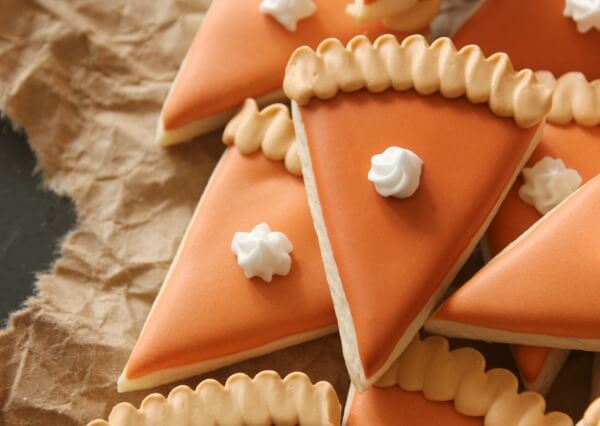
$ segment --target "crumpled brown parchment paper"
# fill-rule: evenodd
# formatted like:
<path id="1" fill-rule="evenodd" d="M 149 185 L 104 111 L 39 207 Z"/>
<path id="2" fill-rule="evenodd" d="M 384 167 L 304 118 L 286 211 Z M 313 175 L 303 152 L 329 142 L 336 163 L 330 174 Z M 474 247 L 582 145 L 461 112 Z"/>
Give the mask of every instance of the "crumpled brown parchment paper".
<path id="1" fill-rule="evenodd" d="M 38 276 L 36 296 L 29 299 L 24 309 L 12 315 L 7 329 L 0 332 L 0 425 L 78 425 L 108 414 L 113 405 L 124 400 L 137 405 L 148 391 L 118 395 L 115 382 L 137 337 L 209 175 L 222 150 L 219 134 L 209 135 L 196 142 L 164 150 L 154 144 L 154 130 L 163 99 L 208 5 L 210 0 L 112 0 L 108 3 L 89 0 L 3 0 L 0 6 L 0 110 L 27 133 L 47 188 L 72 197 L 78 211 L 78 224 L 61 243 L 60 257 L 50 271 Z M 306 371 L 314 381 L 327 380 L 334 384 L 343 402 L 348 384 L 337 336 L 331 336 L 205 375 L 223 381 L 234 372 L 243 371 L 252 375 L 264 369 L 274 369 L 283 374 L 296 370 Z M 576 415 L 587 402 L 590 356 L 577 354 L 562 375 L 558 383 L 584 383 L 552 393 L 552 407 L 570 410 Z M 445 3 L 445 15 L 438 21 L 436 33 L 447 33 L 458 13 L 474 0 L 453 0 Z M 484 347 L 491 355 L 491 366 L 511 364 L 506 346 Z M 154 389 L 166 394 L 173 384 Z M 182 382 L 194 386 L 201 377 Z"/>

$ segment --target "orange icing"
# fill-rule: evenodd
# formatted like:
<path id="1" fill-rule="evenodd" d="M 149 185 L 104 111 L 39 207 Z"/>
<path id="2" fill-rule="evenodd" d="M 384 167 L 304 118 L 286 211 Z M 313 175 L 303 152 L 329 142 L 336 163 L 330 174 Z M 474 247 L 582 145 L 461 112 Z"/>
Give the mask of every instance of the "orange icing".
<path id="1" fill-rule="evenodd" d="M 561 126 L 549 124 L 545 127 L 542 140 L 528 163 L 529 168 L 546 156 L 562 159 L 568 168 L 577 169 L 585 183 L 600 173 L 600 126 L 592 127 L 584 127 L 573 123 L 565 126 Z M 507 197 L 491 224 L 487 234 L 487 238 L 491 253 L 495 255 L 542 217 L 535 208 L 522 201 L 518 195 L 518 190 L 524 184 L 522 176 L 520 176 Z"/>
<path id="2" fill-rule="evenodd" d="M 562 126 L 548 124 L 544 130 L 543 139 L 528 163 L 529 168 L 546 156 L 562 159 L 568 167 L 577 170 L 585 182 L 600 173 L 600 127 L 584 127 L 573 124 Z M 542 217 L 536 209 L 520 199 L 517 192 L 524 182 L 521 175 L 508 195 L 488 229 L 487 236 L 488 246 L 493 257 Z M 513 349 L 517 365 L 526 380 L 531 383 L 535 381 L 552 349 L 545 348 L 515 345 Z"/>
<path id="3" fill-rule="evenodd" d="M 275 91 L 281 88 L 286 64 L 291 53 L 298 47 L 304 45 L 315 46 L 325 38 L 336 37 L 346 42 L 354 35 L 365 34 L 373 38 L 387 32 L 382 23 L 357 24 L 344 12 L 348 0 L 315 0 L 317 7 L 316 14 L 300 21 L 296 32 L 290 32 L 271 17 L 260 12 L 259 7 L 262 0 L 214 0 L 194 40 L 164 108 L 163 117 L 165 130 L 174 130 L 192 122 L 235 107 L 248 97 L 258 97 Z"/>
<path id="4" fill-rule="evenodd" d="M 512 350 L 515 361 L 524 379 L 529 383 L 534 383 L 541 372 L 546 361 L 553 349 L 549 348 L 520 345 L 513 345 Z"/>
<path id="5" fill-rule="evenodd" d="M 463 98 L 450 100 L 437 95 L 422 96 L 412 91 L 399 93 L 391 89 L 377 96 L 362 90 L 349 94 L 339 94 L 329 102 L 315 99 L 300 109 L 305 126 L 320 203 L 328 235 L 354 322 L 361 360 L 367 377 L 376 373 L 387 361 L 399 339 L 458 261 L 462 253 L 478 233 L 523 159 L 536 132 L 536 128 L 522 129 L 511 119 L 497 117 L 484 105 L 475 105 Z M 398 145 L 413 151 L 425 161 L 420 186 L 415 195 L 405 200 L 387 199 L 379 196 L 367 178 L 371 156 L 391 145 Z"/>
<path id="6" fill-rule="evenodd" d="M 583 187 L 567 201 L 555 209 L 510 248 L 498 256 L 448 299 L 434 316 L 432 327 L 438 321 L 452 321 L 457 329 L 463 324 L 481 327 L 486 329 L 508 332 L 515 336 L 520 333 L 564 338 L 564 347 L 571 346 L 584 347 L 586 342 L 578 343 L 578 339 L 600 340 L 600 319 L 595 301 L 600 300 L 600 289 L 597 284 L 600 280 L 600 177 L 596 177 Z"/>
<path id="7" fill-rule="evenodd" d="M 457 45 L 477 44 L 488 54 L 501 51 L 507 53 L 517 69 L 526 68 L 537 70 L 551 70 L 556 76 L 571 71 L 581 71 L 590 79 L 600 78 L 600 31 L 592 31 L 582 34 L 577 31 L 575 22 L 570 18 L 562 16 L 566 0 L 486 0 L 474 16 L 457 32 L 453 38 Z"/>
<path id="8" fill-rule="evenodd" d="M 376 426 L 402 425 L 421 426 L 441 425 L 450 426 L 470 426 L 483 425 L 483 417 L 469 417 L 459 413 L 455 410 L 452 402 L 436 402 L 427 400 L 421 392 L 407 392 L 395 386 L 386 389 L 372 387 L 361 394 L 356 393 L 352 402 L 348 419 L 346 426 L 361 426 L 365 425 Z"/>
<path id="9" fill-rule="evenodd" d="M 268 344 L 278 339 L 335 325 L 335 318 L 302 180 L 288 173 L 281 163 L 268 160 L 260 152 L 245 157 L 234 148 L 230 148 L 225 153 L 204 194 L 186 240 L 183 244 L 127 365 L 127 379 L 134 379 L 159 370 L 215 359 Z M 273 229 L 284 233 L 293 244 L 291 272 L 286 276 L 276 276 L 269 285 L 258 278 L 246 279 L 230 248 L 234 232 L 247 231 L 263 221 L 268 223 Z"/>

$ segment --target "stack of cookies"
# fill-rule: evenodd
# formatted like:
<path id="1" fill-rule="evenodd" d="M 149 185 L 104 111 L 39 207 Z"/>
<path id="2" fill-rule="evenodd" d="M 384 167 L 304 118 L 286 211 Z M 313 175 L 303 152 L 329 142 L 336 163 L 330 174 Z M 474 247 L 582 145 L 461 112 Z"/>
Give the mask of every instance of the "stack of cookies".
<path id="1" fill-rule="evenodd" d="M 159 122 L 157 136 L 163 146 L 183 142 L 224 126 L 223 141 L 227 147 L 208 184 L 118 384 L 120 392 L 145 389 L 203 373 L 339 331 L 351 387 L 343 414 L 332 386 L 295 373 L 284 378 L 267 371 L 253 378 L 236 374 L 223 386 L 210 379 L 194 389 L 177 387 L 167 399 L 151 394 L 138 410 L 127 404 L 116 406 L 107 424 L 282 425 L 574 425 L 570 416 L 557 412 L 546 414 L 544 398 L 571 350 L 600 352 L 600 130 L 600 2 L 592 0 L 483 0 L 452 38 L 430 40 L 428 27 L 441 6 L 438 0 L 312 0 L 214 0 L 168 95 Z M 504 369 L 488 370 L 482 353 L 468 347 L 452 350 L 446 337 L 510 343 L 520 377 Z M 479 249 L 488 263 L 466 282 L 455 280 L 460 268 Z M 581 425 L 600 425 L 600 406 L 590 406 Z"/>

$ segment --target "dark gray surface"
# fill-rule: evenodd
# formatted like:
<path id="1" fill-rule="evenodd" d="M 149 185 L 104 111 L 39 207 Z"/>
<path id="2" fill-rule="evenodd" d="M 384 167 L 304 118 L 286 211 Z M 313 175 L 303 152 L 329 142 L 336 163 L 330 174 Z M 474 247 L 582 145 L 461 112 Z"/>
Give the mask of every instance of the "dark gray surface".
<path id="1" fill-rule="evenodd" d="M 74 224 L 76 219 L 74 208 L 70 200 L 43 189 L 41 185 L 41 177 L 39 173 L 34 174 L 35 159 L 24 135 L 13 131 L 9 122 L 5 118 L 0 118 L 0 326 L 5 322 L 10 312 L 16 310 L 32 292 L 36 272 L 46 271 L 58 255 L 58 242 Z"/>

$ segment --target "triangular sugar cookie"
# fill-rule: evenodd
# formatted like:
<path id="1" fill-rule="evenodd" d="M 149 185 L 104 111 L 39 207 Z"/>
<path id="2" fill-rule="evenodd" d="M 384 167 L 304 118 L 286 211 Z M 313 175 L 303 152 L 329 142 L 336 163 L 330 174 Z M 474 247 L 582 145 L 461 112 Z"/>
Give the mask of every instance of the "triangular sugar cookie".
<path id="1" fill-rule="evenodd" d="M 600 351 L 600 317 L 597 312 L 600 305 L 600 209 L 600 176 L 590 181 L 564 202 L 544 217 L 481 270 L 446 301 L 428 322 L 427 329 L 440 334 L 467 338 L 559 348 Z"/>
<path id="2" fill-rule="evenodd" d="M 399 44 L 393 36 L 383 36 L 373 44 L 365 37 L 356 37 L 345 47 L 337 40 L 327 40 L 315 51 L 302 47 L 290 57 L 283 88 L 292 100 L 303 173 L 341 333 L 346 363 L 353 381 L 360 391 L 374 383 L 387 369 L 421 327 L 480 238 L 520 170 L 539 140 L 544 118 L 550 108 L 551 91 L 538 83 L 531 71 L 514 72 L 507 56 L 499 54 L 486 59 L 475 45 L 457 52 L 449 39 L 440 39 L 429 46 L 422 36 L 411 36 Z M 384 197 L 388 190 L 398 193 L 393 197 Z"/>
<path id="3" fill-rule="evenodd" d="M 563 0 L 480 0 L 481 4 L 476 12 L 452 37 L 458 47 L 470 44 L 478 44 L 486 54 L 502 51 L 507 52 L 516 68 L 529 68 L 535 70 L 549 70 L 558 76 L 573 71 L 583 72 L 590 79 L 600 78 L 600 31 L 593 28 L 583 34 L 577 30 L 577 23 L 571 17 L 565 16 L 566 3 L 587 3 L 587 7 L 598 8 L 598 3 L 593 1 Z"/>
<path id="4" fill-rule="evenodd" d="M 600 173 L 600 102 L 593 102 L 594 98 L 600 100 L 600 80 L 589 83 L 581 73 L 568 73 L 557 79 L 547 72 L 538 72 L 539 79 L 554 89 L 553 106 L 541 142 L 529 161 L 526 167 L 533 168 L 547 157 L 553 160 L 561 160 L 565 165 L 549 170 L 545 188 L 539 193 L 542 197 L 551 199 L 553 203 L 560 202 L 563 197 L 570 195 L 569 191 L 578 189 L 575 185 L 566 189 L 571 173 L 578 173 L 581 183 L 585 183 Z M 486 236 L 486 249 L 490 257 L 496 255 L 542 217 L 542 213 L 519 196 L 519 191 L 526 183 L 522 173 L 517 180 L 488 229 Z M 536 347 L 521 346 L 513 348 L 515 359 L 521 373 L 525 387 L 546 394 L 568 355 L 565 351 Z"/>
<path id="5" fill-rule="evenodd" d="M 159 122 L 157 138 L 161 144 L 166 145 L 187 140 L 220 127 L 230 118 L 245 98 L 254 97 L 264 104 L 283 98 L 281 87 L 286 63 L 290 55 L 297 47 L 305 45 L 314 46 L 327 37 L 335 37 L 346 41 L 358 34 L 364 34 L 374 37 L 390 31 L 381 22 L 357 23 L 344 11 L 350 0 L 302 0 L 315 5 L 314 13 L 298 21 L 296 31 L 290 31 L 273 16 L 260 10 L 263 0 L 214 0 L 211 5 L 191 46 L 166 99 Z M 270 1 L 285 11 L 295 7 L 292 0 Z"/>
<path id="6" fill-rule="evenodd" d="M 334 332 L 336 323 L 302 179 L 286 171 L 282 164 L 265 158 L 282 159 L 290 152 L 286 164 L 291 171 L 300 171 L 294 165 L 294 134 L 289 112 L 283 105 L 272 105 L 259 113 L 253 101 L 247 101 L 244 108 L 225 131 L 225 141 L 237 145 L 226 150 L 206 188 L 137 343 L 119 380 L 119 391 L 126 391 L 150 387 L 199 374 Z M 258 278 L 247 279 L 232 250 L 232 240 L 237 232 L 248 232 L 263 222 L 287 237 L 293 247 L 289 274 L 284 276 L 274 275 L 271 283 Z"/>

